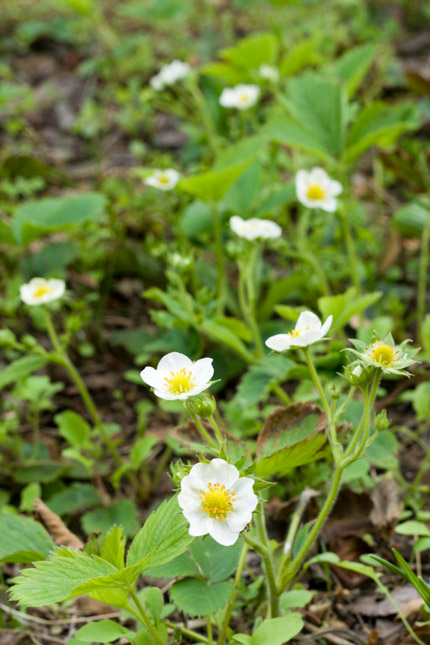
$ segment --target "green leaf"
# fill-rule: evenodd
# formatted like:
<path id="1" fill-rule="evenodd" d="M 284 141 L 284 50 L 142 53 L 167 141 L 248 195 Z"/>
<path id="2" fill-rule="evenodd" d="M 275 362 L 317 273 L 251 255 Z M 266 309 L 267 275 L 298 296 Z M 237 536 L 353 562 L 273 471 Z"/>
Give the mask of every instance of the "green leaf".
<path id="1" fill-rule="evenodd" d="M 132 465 L 133 469 L 137 470 L 148 457 L 153 449 L 157 442 L 157 438 L 153 435 L 147 435 L 142 437 L 135 442 L 130 452 L 130 458 Z"/>
<path id="2" fill-rule="evenodd" d="M 303 628 L 304 624 L 299 613 L 288 613 L 286 616 L 264 620 L 253 633 L 249 641 L 236 638 L 246 636 L 241 634 L 237 634 L 233 637 L 240 642 L 252 645 L 282 645 L 286 643 L 296 636 Z"/>
<path id="3" fill-rule="evenodd" d="M 318 45 L 321 40 L 319 36 L 317 38 L 313 37 L 305 39 L 301 39 L 298 43 L 289 48 L 288 52 L 282 60 L 280 66 L 280 70 L 281 76 L 287 76 L 294 75 L 307 65 L 320 62 L 322 58 L 321 54 L 317 52 Z"/>
<path id="4" fill-rule="evenodd" d="M 176 495 L 162 503 L 155 512 L 150 515 L 141 529 L 132 542 L 127 557 L 127 566 L 139 564 L 144 570 L 165 564 L 169 562 L 185 551 L 194 539 L 189 533 L 189 524 L 185 519 L 179 507 Z"/>
<path id="5" fill-rule="evenodd" d="M 382 574 L 377 572 L 370 566 L 363 564 L 355 562 L 345 561 L 341 561 L 337 563 L 337 566 L 350 570 L 370 578 L 376 582 L 380 578 Z"/>
<path id="6" fill-rule="evenodd" d="M 88 193 L 76 197 L 60 198 L 50 198 L 27 202 L 15 210 L 13 221 L 13 230 L 16 241 L 20 244 L 26 246 L 33 240 L 46 234 L 61 230 L 67 230 L 72 227 L 83 223 L 98 216 L 103 211 L 106 199 L 103 195 L 96 193 Z"/>
<path id="7" fill-rule="evenodd" d="M 179 186 L 183 191 L 191 194 L 204 201 L 217 202 L 221 200 L 230 187 L 237 179 L 247 166 L 248 162 L 219 171 L 206 172 L 180 181 Z"/>
<path id="8" fill-rule="evenodd" d="M 4 222 L 0 221 L 0 244 L 16 245 L 15 244 L 15 240 L 12 229 Z"/>
<path id="9" fill-rule="evenodd" d="M 313 597 L 315 592 L 302 589 L 298 589 L 285 592 L 280 596 L 280 605 L 282 612 L 286 612 L 288 610 L 292 608 L 302 608 L 306 606 L 311 601 Z"/>
<path id="10" fill-rule="evenodd" d="M 131 500 L 127 499 L 123 499 L 107 507 L 102 507 L 91 510 L 84 514 L 82 518 L 82 525 L 86 533 L 89 534 L 93 531 L 98 531 L 107 532 L 113 524 L 121 525 L 124 529 L 125 536 L 134 536 L 139 526 L 137 519 L 137 511 L 135 503 Z"/>
<path id="11" fill-rule="evenodd" d="M 75 636 L 80 642 L 89 643 L 109 643 L 122 638 L 133 639 L 136 634 L 121 625 L 109 619 L 104 619 L 96 622 L 90 622 L 82 627 L 76 632 Z"/>
<path id="12" fill-rule="evenodd" d="M 75 593 L 74 589 L 90 580 L 107 576 L 117 571 L 113 565 L 96 557 L 90 556 L 80 551 L 66 547 L 61 547 L 56 549 L 51 559 L 35 563 L 35 567 L 22 570 L 20 575 L 13 580 L 14 585 L 11 590 L 12 598 L 25 605 L 37 607 L 54 603 L 79 595 L 81 591 Z"/>
<path id="13" fill-rule="evenodd" d="M 378 47 L 372 44 L 366 44 L 350 49 L 337 60 L 334 67 L 334 73 L 339 79 L 345 83 L 349 97 L 353 96 L 363 80 L 371 64 L 377 53 Z"/>
<path id="14" fill-rule="evenodd" d="M 276 473 L 283 475 L 300 466 L 310 463 L 319 459 L 325 455 L 325 451 L 322 450 L 327 442 L 327 438 L 324 432 L 318 432 L 292 445 L 283 448 L 274 452 L 271 456 L 263 458 L 257 462 L 256 474 L 260 477 L 265 478 Z"/>
<path id="15" fill-rule="evenodd" d="M 226 581 L 209 584 L 197 578 L 186 578 L 173 584 L 169 592 L 171 600 L 180 610 L 191 616 L 205 616 L 214 613 L 225 606 L 229 600 L 234 586 L 233 580 Z"/>
<path id="16" fill-rule="evenodd" d="M 68 487 L 55 494 L 48 499 L 47 503 L 50 509 L 55 513 L 62 515 L 66 513 L 72 513 L 80 510 L 86 507 L 92 507 L 100 504 L 100 500 L 95 489 L 91 484 L 79 482 L 74 482 L 66 486 Z"/>
<path id="17" fill-rule="evenodd" d="M 124 565 L 125 544 L 126 540 L 123 534 L 121 527 L 117 526 L 112 526 L 103 541 L 101 548 L 100 556 L 112 564 L 118 569 L 122 569 Z"/>
<path id="18" fill-rule="evenodd" d="M 317 555 L 311 558 L 305 563 L 304 568 L 306 569 L 310 566 L 314 564 L 337 564 L 340 560 L 339 556 L 332 552 L 326 552 Z"/>
<path id="19" fill-rule="evenodd" d="M 183 553 L 166 564 L 145 570 L 145 575 L 156 578 L 174 578 L 178 577 L 200 575 L 200 570 L 194 560 L 186 553 Z"/>
<path id="20" fill-rule="evenodd" d="M 0 562 L 25 563 L 29 563 L 39 560 L 44 560 L 54 548 L 54 544 L 51 538 L 41 524 L 32 519 L 10 514 L 0 514 L 0 535 L 2 536 L 0 542 Z"/>
<path id="21" fill-rule="evenodd" d="M 426 524 L 422 522 L 414 520 L 409 520 L 399 524 L 394 528 L 395 532 L 401 535 L 409 535 L 413 536 L 415 535 L 419 536 L 430 537 L 430 530 Z"/>
<path id="22" fill-rule="evenodd" d="M 250 214 L 259 196 L 261 190 L 262 174 L 262 168 L 258 163 L 254 162 L 246 168 L 239 178 L 235 181 L 226 194 L 224 201 L 227 207 L 235 213 L 242 215 L 245 213 Z"/>
<path id="23" fill-rule="evenodd" d="M 0 372 L 0 389 L 13 383 L 25 377 L 44 366 L 49 362 L 44 356 L 24 356 L 11 363 Z"/>
<path id="24" fill-rule="evenodd" d="M 255 34 L 241 39 L 235 47 L 227 48 L 220 51 L 221 57 L 240 68 L 247 69 L 257 69 L 263 64 L 273 65 L 276 61 L 279 45 L 277 38 L 271 33 L 264 33 L 260 34 Z"/>
<path id="25" fill-rule="evenodd" d="M 204 202 L 200 200 L 195 200 L 185 208 L 180 219 L 180 227 L 182 231 L 188 238 L 193 239 L 198 238 L 202 233 L 211 232 L 212 234 L 213 226 L 213 214 L 211 208 Z"/>
<path id="26" fill-rule="evenodd" d="M 235 398 L 235 402 L 243 408 L 253 405 L 267 398 L 269 393 L 271 384 L 283 381 L 288 377 L 288 373 L 295 367 L 295 363 L 291 359 L 280 355 L 270 354 L 256 361 L 245 374 L 241 380 Z"/>
<path id="27" fill-rule="evenodd" d="M 200 538 L 196 539 L 188 549 L 200 567 L 201 571 L 208 580 L 213 583 L 218 582 L 227 578 L 235 571 L 238 563 L 242 546 L 241 542 L 238 540 L 233 546 L 227 547 L 219 544 L 210 537 Z"/>
<path id="28" fill-rule="evenodd" d="M 35 499 L 41 498 L 41 485 L 37 482 L 30 482 L 21 492 L 21 500 L 19 508 L 22 511 L 30 512 L 33 511 Z"/>
<path id="29" fill-rule="evenodd" d="M 382 292 L 376 292 L 360 295 L 355 287 L 350 287 L 344 294 L 333 296 L 323 296 L 318 299 L 318 307 L 324 319 L 333 314 L 333 322 L 329 333 L 337 329 L 342 329 L 352 317 L 363 313 L 367 308 L 371 306 L 381 298 Z"/>
<path id="30" fill-rule="evenodd" d="M 307 128 L 298 121 L 289 116 L 275 117 L 269 120 L 264 129 L 264 132 L 267 137 L 283 145 L 299 149 L 314 154 L 325 161 L 331 160 L 331 150 L 326 147 L 325 143 Z"/>
<path id="31" fill-rule="evenodd" d="M 91 428 L 88 423 L 77 413 L 71 410 L 66 410 L 54 416 L 55 422 L 59 428 L 59 431 L 62 437 L 73 447 L 82 447 L 88 440 Z"/>
<path id="32" fill-rule="evenodd" d="M 379 102 L 375 102 L 365 107 L 355 120 L 349 132 L 347 142 L 346 161 L 351 161 L 355 159 L 367 149 L 373 145 L 384 146 L 388 146 L 393 144 L 400 134 L 408 130 L 413 130 L 419 126 L 416 108 L 411 104 L 404 103 L 392 106 Z"/>
<path id="33" fill-rule="evenodd" d="M 251 359 L 252 357 L 243 343 L 230 329 L 222 324 L 224 318 L 212 320 L 206 319 L 202 321 L 199 328 L 202 333 L 212 339 L 223 343 L 233 348 L 240 356 Z"/>
<path id="34" fill-rule="evenodd" d="M 230 146 L 219 155 L 216 160 L 213 169 L 215 171 L 221 171 L 231 167 L 239 166 L 240 164 L 249 163 L 259 155 L 264 148 L 266 141 L 265 137 L 260 134 L 242 139 L 237 143 Z"/>
<path id="35" fill-rule="evenodd" d="M 407 237 L 421 237 L 426 222 L 430 223 L 430 199 L 423 197 L 422 198 L 407 205 L 403 206 L 395 212 L 391 221 L 393 228 L 397 230 L 403 235 Z"/>

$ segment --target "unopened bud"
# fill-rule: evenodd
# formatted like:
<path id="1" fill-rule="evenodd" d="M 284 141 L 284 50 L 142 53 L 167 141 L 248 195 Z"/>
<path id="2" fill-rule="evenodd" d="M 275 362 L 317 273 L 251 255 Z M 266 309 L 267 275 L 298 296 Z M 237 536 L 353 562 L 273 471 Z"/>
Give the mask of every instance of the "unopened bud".
<path id="1" fill-rule="evenodd" d="M 170 472 L 171 470 L 170 476 L 173 482 L 176 486 L 180 486 L 181 481 L 184 476 L 188 474 L 189 469 L 180 459 L 175 462 L 170 464 Z"/>
<path id="2" fill-rule="evenodd" d="M 195 399 L 194 399 L 192 404 L 195 411 L 198 416 L 202 418 L 210 418 L 214 413 L 216 409 L 216 402 L 214 397 L 207 394 Z"/>
<path id="3" fill-rule="evenodd" d="M 377 432 L 381 432 L 389 428 L 390 424 L 390 420 L 387 418 L 387 414 L 385 409 L 383 409 L 379 414 L 375 416 L 374 423 Z"/>
<path id="4" fill-rule="evenodd" d="M 374 373 L 374 367 L 364 367 L 360 364 L 352 364 L 344 368 L 344 377 L 350 385 L 362 387 L 366 385 L 372 380 Z"/>
<path id="5" fill-rule="evenodd" d="M 328 396 L 334 400 L 338 400 L 341 395 L 341 388 L 335 383 L 329 383 L 326 389 Z"/>

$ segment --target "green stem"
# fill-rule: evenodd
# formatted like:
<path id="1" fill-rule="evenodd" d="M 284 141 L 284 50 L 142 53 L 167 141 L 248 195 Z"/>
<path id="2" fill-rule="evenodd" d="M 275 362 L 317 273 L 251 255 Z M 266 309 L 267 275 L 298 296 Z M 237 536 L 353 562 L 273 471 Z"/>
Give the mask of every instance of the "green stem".
<path id="1" fill-rule="evenodd" d="M 310 532 L 303 545 L 296 556 L 281 577 L 282 582 L 279 591 L 282 592 L 285 588 L 295 577 L 300 567 L 302 562 L 319 534 L 333 506 L 337 496 L 341 483 L 342 476 L 344 468 L 341 464 L 338 464 L 335 470 L 331 487 L 326 500 Z"/>
<path id="2" fill-rule="evenodd" d="M 284 404 L 288 406 L 292 404 L 291 399 L 289 396 L 282 388 L 279 384 L 271 384 L 270 388 L 278 397 Z"/>
<path id="3" fill-rule="evenodd" d="M 214 202 L 212 204 L 213 225 L 214 235 L 214 246 L 217 268 L 217 295 L 218 299 L 217 308 L 219 316 L 223 314 L 225 306 L 227 285 L 226 282 L 226 277 L 224 251 L 222 236 L 222 229 L 221 220 L 218 203 Z"/>
<path id="4" fill-rule="evenodd" d="M 418 284 L 417 307 L 417 328 L 419 341 L 422 345 L 423 339 L 423 324 L 426 306 L 426 291 L 428 276 L 429 257 L 430 235 L 430 214 L 427 215 L 424 221 L 423 230 L 421 238 L 421 247 Z"/>
<path id="5" fill-rule="evenodd" d="M 428 466 L 430 462 L 430 445 L 426 452 L 424 459 L 423 459 L 417 474 L 407 490 L 406 501 L 410 499 L 414 495 L 423 477 L 428 470 Z"/>
<path id="6" fill-rule="evenodd" d="M 188 85 L 188 87 L 202 118 L 202 122 L 206 131 L 208 142 L 211 149 L 214 155 L 219 154 L 219 145 L 218 145 L 216 128 L 211 116 L 203 94 L 195 78 L 190 78 Z"/>
<path id="7" fill-rule="evenodd" d="M 207 616 L 207 629 L 208 641 L 209 645 L 213 645 L 213 641 L 212 624 L 211 615 Z"/>
<path id="8" fill-rule="evenodd" d="M 359 440 L 362 430 L 364 424 L 366 424 L 365 429 L 365 440 L 367 443 L 370 421 L 370 410 L 375 400 L 381 377 L 381 371 L 379 368 L 375 375 L 370 394 L 368 397 L 367 392 L 367 386 L 363 391 L 363 395 L 365 407 L 362 417 L 355 433 L 345 453 L 345 458 L 347 461 L 347 465 L 356 459 L 357 455 L 361 455 L 365 448 L 363 441 L 358 451 L 354 454 L 355 449 Z"/>
<path id="9" fill-rule="evenodd" d="M 330 441 L 333 450 L 333 454 L 336 462 L 339 458 L 339 451 L 341 451 L 341 446 L 337 442 L 335 421 L 321 383 L 318 375 L 311 358 L 310 354 L 309 347 L 304 347 L 304 353 L 307 364 L 313 380 L 318 390 L 326 414 L 329 431 L 328 437 Z M 336 452 L 334 449 L 336 446 Z"/>
<path id="10" fill-rule="evenodd" d="M 179 626 L 169 620 L 164 621 L 166 626 L 172 629 L 179 629 L 183 635 L 196 641 L 208 644 L 209 642 L 208 638 L 194 631 L 181 626 Z"/>
<path id="11" fill-rule="evenodd" d="M 132 598 L 137 609 L 139 613 L 143 623 L 148 630 L 154 641 L 160 645 L 165 645 L 164 641 L 159 634 L 156 629 L 142 605 L 134 589 L 130 587 L 129 589 L 129 593 Z"/>
<path id="12" fill-rule="evenodd" d="M 191 404 L 186 400 L 184 404 L 187 410 L 198 429 L 204 438 L 211 447 L 218 453 L 220 449 L 216 445 L 212 440 L 203 426 L 200 421 L 198 417 L 194 411 Z"/>
<path id="13" fill-rule="evenodd" d="M 221 447 L 224 442 L 224 437 L 223 437 L 220 429 L 213 415 L 209 416 L 209 420 L 217 436 L 220 445 Z"/>
<path id="14" fill-rule="evenodd" d="M 123 466 L 123 460 L 118 452 L 114 443 L 109 437 L 104 427 L 104 425 L 91 396 L 84 382 L 76 368 L 71 361 L 61 343 L 55 330 L 49 311 L 45 307 L 45 319 L 48 332 L 50 338 L 53 346 L 57 354 L 58 363 L 66 369 L 77 387 L 82 399 L 95 426 L 99 432 L 106 447 L 112 456 L 118 467 Z M 127 472 L 126 475 L 130 481 L 139 493 L 141 495 L 145 496 L 145 492 L 140 485 L 135 473 Z"/>
<path id="15" fill-rule="evenodd" d="M 224 645 L 226 631 L 229 625 L 230 621 L 240 584 L 242 574 L 246 559 L 246 556 L 249 548 L 246 542 L 243 545 L 235 576 L 234 584 L 234 588 L 227 607 L 217 641 L 217 645 Z"/>
<path id="16" fill-rule="evenodd" d="M 348 405 L 353 395 L 356 388 L 352 384 L 349 391 L 347 396 L 341 405 L 336 409 L 335 414 L 335 419 L 333 420 L 337 421 L 344 411 Z"/>
<path id="17" fill-rule="evenodd" d="M 386 596 L 393 606 L 397 612 L 401 621 L 408 632 L 415 642 L 419 645 L 426 645 L 418 636 L 414 631 L 407 620 L 397 602 L 393 597 L 386 586 L 381 583 L 379 579 L 376 579 L 376 584 L 380 589 Z"/>
<path id="18" fill-rule="evenodd" d="M 276 583 L 271 547 L 267 533 L 264 517 L 264 504 L 260 501 L 258 509 L 254 516 L 255 523 L 261 544 L 265 547 L 261 554 L 266 574 L 268 601 L 270 612 L 270 617 L 273 618 L 279 616 L 279 598 Z"/>
<path id="19" fill-rule="evenodd" d="M 361 290 L 358 268 L 358 264 L 355 246 L 348 218 L 342 208 L 339 211 L 347 249 L 348 259 L 352 282 L 359 294 Z"/>

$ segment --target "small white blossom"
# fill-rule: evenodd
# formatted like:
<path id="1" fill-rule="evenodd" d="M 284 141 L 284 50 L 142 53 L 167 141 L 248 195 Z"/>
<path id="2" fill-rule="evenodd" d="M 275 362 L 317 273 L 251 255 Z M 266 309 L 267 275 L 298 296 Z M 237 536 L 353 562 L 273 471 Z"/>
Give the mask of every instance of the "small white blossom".
<path id="1" fill-rule="evenodd" d="M 20 296 L 22 301 L 26 304 L 31 306 L 36 305 L 45 304 L 61 298 L 65 290 L 65 281 L 58 279 L 49 279 L 39 278 L 35 277 L 26 284 L 20 286 Z"/>
<path id="2" fill-rule="evenodd" d="M 306 347 L 318 341 L 322 340 L 332 324 L 333 316 L 329 316 L 323 325 L 318 317 L 310 311 L 306 311 L 301 313 L 294 329 L 286 334 L 278 334 L 267 339 L 265 343 L 270 349 L 280 352 L 287 350 L 292 347 Z"/>
<path id="3" fill-rule="evenodd" d="M 215 458 L 209 464 L 201 463 L 195 464 L 181 482 L 181 491 L 178 496 L 178 502 L 190 526 L 189 533 L 193 536 L 200 536 L 208 534 L 216 541 L 225 546 L 229 546 L 235 543 L 240 533 L 252 519 L 252 514 L 259 500 L 253 491 L 254 480 L 247 477 L 241 477 L 237 468 L 222 459 Z"/>
<path id="4" fill-rule="evenodd" d="M 315 167 L 310 172 L 303 170 L 299 170 L 296 175 L 295 181 L 297 198 L 304 206 L 311 208 L 319 208 L 328 212 L 335 212 L 337 208 L 337 201 L 336 197 L 343 191 L 342 186 L 338 181 L 331 179 L 329 175 L 321 168 Z"/>
<path id="5" fill-rule="evenodd" d="M 224 88 L 219 100 L 221 106 L 228 108 L 236 108 L 240 110 L 245 110 L 252 107 L 257 103 L 260 93 L 260 88 L 256 85 L 244 84 L 240 84 L 232 88 Z"/>
<path id="6" fill-rule="evenodd" d="M 189 73 L 191 69 L 190 64 L 177 60 L 175 60 L 168 64 L 162 67 L 158 74 L 150 79 L 150 86 L 157 91 L 164 89 L 164 87 L 172 85 L 178 81 L 184 79 Z"/>
<path id="7" fill-rule="evenodd" d="M 265 64 L 262 64 L 259 69 L 259 73 L 260 77 L 273 83 L 277 83 L 280 77 L 279 70 L 274 66 L 269 65 Z"/>
<path id="8" fill-rule="evenodd" d="M 279 238 L 282 234 L 282 229 L 274 222 L 257 218 L 253 218 L 245 220 L 238 216 L 234 216 L 230 218 L 230 227 L 237 235 L 251 241 L 257 239 L 274 239 Z"/>
<path id="9" fill-rule="evenodd" d="M 353 354 L 358 358 L 353 362 L 357 364 L 353 372 L 359 368 L 365 367 L 367 368 L 371 367 L 381 369 L 383 373 L 390 373 L 396 375 L 403 375 L 410 376 L 406 368 L 416 363 L 414 357 L 420 350 L 407 348 L 408 343 L 411 342 L 408 338 L 399 345 L 395 345 L 392 335 L 390 334 L 383 340 L 376 338 L 368 345 L 361 341 L 352 338 L 350 342 L 354 345 L 355 349 L 348 348 L 347 351 Z"/>
<path id="10" fill-rule="evenodd" d="M 209 358 L 204 358 L 194 362 L 189 359 L 186 355 L 176 352 L 171 352 L 162 358 L 158 364 L 157 369 L 148 366 L 141 371 L 140 376 L 145 383 L 153 388 L 155 395 L 166 400 L 185 399 L 197 395 L 206 389 L 211 385 L 211 379 L 214 372 L 212 364 L 213 359 Z"/>
<path id="11" fill-rule="evenodd" d="M 164 170 L 155 170 L 151 176 L 147 177 L 144 181 L 145 185 L 153 187 L 163 191 L 167 191 L 171 190 L 175 188 L 180 178 L 179 172 L 174 169 L 168 169 Z"/>

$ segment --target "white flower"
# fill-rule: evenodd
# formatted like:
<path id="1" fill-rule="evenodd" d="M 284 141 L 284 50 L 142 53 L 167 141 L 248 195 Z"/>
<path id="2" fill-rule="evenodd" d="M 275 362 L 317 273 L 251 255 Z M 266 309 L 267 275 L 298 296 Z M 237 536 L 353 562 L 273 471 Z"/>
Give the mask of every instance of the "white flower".
<path id="1" fill-rule="evenodd" d="M 263 239 L 274 239 L 279 238 L 282 234 L 282 229 L 274 222 L 257 218 L 253 218 L 245 220 L 238 216 L 234 216 L 230 218 L 230 227 L 237 235 L 248 240 Z"/>
<path id="2" fill-rule="evenodd" d="M 65 290 L 65 281 L 58 279 L 52 279 L 36 278 L 38 277 L 32 279 L 29 283 L 25 284 L 20 287 L 20 297 L 23 302 L 28 305 L 38 305 L 47 303 L 61 298 Z"/>
<path id="3" fill-rule="evenodd" d="M 162 67 L 158 74 L 150 79 L 150 86 L 157 91 L 161 90 L 166 86 L 172 85 L 178 81 L 184 79 L 189 73 L 191 69 L 190 64 L 177 60 L 175 60 L 168 64 Z"/>
<path id="4" fill-rule="evenodd" d="M 262 64 L 259 69 L 259 73 L 260 77 L 271 82 L 276 83 L 278 82 L 280 77 L 278 68 L 266 64 Z"/>
<path id="5" fill-rule="evenodd" d="M 145 185 L 153 187 L 163 191 L 168 191 L 174 189 L 177 184 L 179 180 L 180 176 L 179 172 L 174 169 L 167 169 L 165 170 L 155 170 L 151 176 L 147 177 L 144 181 Z"/>
<path id="6" fill-rule="evenodd" d="M 219 543 L 225 546 L 229 546 L 235 543 L 240 533 L 252 519 L 252 514 L 259 500 L 253 491 L 254 480 L 247 477 L 240 477 L 237 468 L 222 459 L 215 458 L 209 464 L 201 463 L 195 464 L 191 469 L 190 474 L 184 477 L 181 482 L 181 491 L 178 496 L 178 502 L 190 526 L 189 533 L 193 536 L 200 536 L 208 534 Z"/>
<path id="7" fill-rule="evenodd" d="M 220 97 L 219 102 L 223 107 L 230 108 L 236 108 L 240 110 L 248 109 L 256 104 L 260 93 L 260 88 L 256 85 L 240 84 L 232 88 L 224 88 Z"/>
<path id="8" fill-rule="evenodd" d="M 271 337 L 266 340 L 265 344 L 271 349 L 279 352 L 284 351 L 292 347 L 306 347 L 324 338 L 332 323 L 333 317 L 331 314 L 323 325 L 316 315 L 309 311 L 306 311 L 301 313 L 294 329 L 286 334 L 279 334 Z"/>
<path id="9" fill-rule="evenodd" d="M 311 208 L 320 208 L 325 211 L 330 212 L 334 212 L 337 207 L 337 201 L 336 197 L 343 191 L 342 186 L 338 181 L 331 179 L 329 175 L 321 168 L 316 167 L 309 172 L 302 170 L 298 171 L 295 178 L 297 199 L 305 206 Z"/>
<path id="10" fill-rule="evenodd" d="M 212 364 L 213 359 L 209 358 L 203 358 L 193 363 L 186 355 L 176 352 L 172 352 L 162 358 L 158 364 L 157 369 L 150 367 L 146 367 L 141 371 L 140 375 L 144 382 L 154 389 L 154 394 L 159 397 L 167 400 L 186 399 L 192 396 L 196 396 L 211 385 L 211 379 L 214 372 Z"/>

